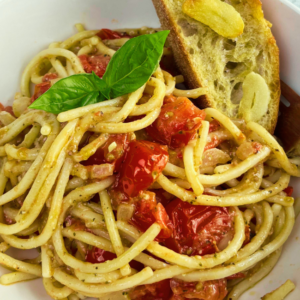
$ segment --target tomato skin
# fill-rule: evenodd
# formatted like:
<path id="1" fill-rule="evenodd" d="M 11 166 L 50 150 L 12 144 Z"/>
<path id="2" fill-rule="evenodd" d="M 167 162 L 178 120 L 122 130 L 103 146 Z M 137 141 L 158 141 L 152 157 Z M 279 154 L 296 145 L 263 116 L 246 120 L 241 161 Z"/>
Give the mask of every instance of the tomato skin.
<path id="1" fill-rule="evenodd" d="M 38 84 L 35 85 L 34 93 L 32 97 L 31 96 L 31 101 L 32 103 L 43 94 L 51 87 L 51 81 L 52 79 L 56 79 L 58 77 L 57 74 L 53 73 L 48 73 L 50 74 L 46 74 L 43 76 L 42 83 Z"/>
<path id="2" fill-rule="evenodd" d="M 115 254 L 101 249 L 94 246 L 92 248 L 87 251 L 85 259 L 86 261 L 94 264 L 97 263 L 102 263 L 108 260 L 112 260 L 117 257 Z"/>
<path id="3" fill-rule="evenodd" d="M 245 239 L 242 246 L 243 247 L 249 243 L 251 239 L 251 230 L 249 225 L 246 225 L 245 228 Z"/>
<path id="4" fill-rule="evenodd" d="M 293 187 L 289 186 L 287 188 L 283 190 L 287 195 L 289 197 L 291 197 L 293 192 Z"/>
<path id="5" fill-rule="evenodd" d="M 172 233 L 173 226 L 165 210 L 164 206 L 160 203 L 157 204 L 156 198 L 154 193 L 148 191 L 144 192 L 140 192 L 138 196 L 132 199 L 135 207 L 134 213 L 129 223 L 133 225 L 143 232 L 144 232 L 156 221 L 161 227 L 161 231 L 157 237 L 156 240 L 161 242 L 170 237 Z"/>
<path id="6" fill-rule="evenodd" d="M 226 279 L 212 280 L 202 282 L 202 287 L 200 288 L 197 286 L 200 282 L 186 282 L 179 280 L 175 279 L 171 279 L 170 284 L 172 291 L 174 294 L 171 300 L 199 299 L 204 300 L 222 300 L 226 298 L 227 292 L 227 283 Z"/>
<path id="7" fill-rule="evenodd" d="M 96 263 L 101 263 L 106 262 L 106 261 L 115 259 L 117 257 L 116 254 L 112 253 L 108 251 L 103 250 L 94 246 L 92 248 L 88 250 L 86 254 L 85 261 L 88 262 L 95 264 Z M 144 265 L 134 260 L 129 263 L 131 267 L 137 270 L 137 271 L 141 271 L 144 267 Z"/>
<path id="8" fill-rule="evenodd" d="M 184 202 L 179 199 L 175 199 L 166 206 L 166 210 L 173 225 L 173 236 L 165 241 L 165 246 L 180 254 L 197 255 L 214 254 L 218 249 L 216 245 L 233 227 L 233 218 L 227 207 L 218 207 L 194 205 Z"/>
<path id="9" fill-rule="evenodd" d="M 167 103 L 162 106 L 160 114 L 153 124 L 146 128 L 147 132 L 155 141 L 168 145 L 172 149 L 184 147 L 191 140 L 195 137 L 197 129 L 201 126 L 202 121 L 205 117 L 205 112 L 197 108 L 188 98 L 182 97 L 178 97 L 176 101 Z"/>
<path id="10" fill-rule="evenodd" d="M 57 79 L 58 77 L 59 76 L 55 73 L 47 73 L 49 74 L 45 74 L 42 79 L 42 82 L 48 82 L 54 79 Z"/>
<path id="11" fill-rule="evenodd" d="M 5 111 L 9 113 L 13 116 L 14 116 L 14 115 L 13 111 L 12 106 L 6 106 L 6 107 L 0 103 L 0 112 L 3 111 Z"/>
<path id="12" fill-rule="evenodd" d="M 150 190 L 155 193 L 155 195 L 157 203 L 161 203 L 165 208 L 167 204 L 168 204 L 177 197 L 169 193 L 163 189 L 158 189 L 154 190 Z"/>
<path id="13" fill-rule="evenodd" d="M 171 290 L 170 285 L 170 281 L 171 280 L 168 279 L 152 284 L 138 286 L 128 293 L 131 300 L 166 300 L 170 299 L 172 291 Z"/>
<path id="14" fill-rule="evenodd" d="M 170 103 L 174 103 L 177 99 L 177 97 L 172 94 L 165 96 L 164 99 L 163 103 L 164 105 Z"/>
<path id="15" fill-rule="evenodd" d="M 125 152 L 131 140 L 131 134 L 111 134 L 110 136 L 103 146 L 97 149 L 97 151 L 85 161 L 80 162 L 85 166 L 94 165 L 98 165 L 108 163 L 114 164 L 114 172 L 118 172 L 121 166 L 122 160 L 125 154 Z M 117 144 L 115 149 L 109 152 L 108 147 L 114 142 Z"/>
<path id="16" fill-rule="evenodd" d="M 156 180 L 168 162 L 168 156 L 167 147 L 147 141 L 131 141 L 127 150 L 123 164 L 121 165 L 120 172 L 115 184 L 114 189 L 123 193 L 127 197 L 136 197 L 140 191 L 147 190 L 150 185 Z"/>
<path id="17" fill-rule="evenodd" d="M 31 102 L 33 102 L 48 90 L 51 86 L 51 82 L 43 82 L 39 84 L 36 84 L 35 86 L 34 93 L 31 99 Z"/>
<path id="18" fill-rule="evenodd" d="M 105 72 L 107 67 L 110 60 L 110 56 L 106 55 L 98 54 L 100 55 L 91 55 L 93 56 L 82 55 L 78 56 L 85 71 L 85 72 L 90 73 L 92 73 L 93 70 L 97 76 L 101 78 L 102 78 Z"/>
<path id="19" fill-rule="evenodd" d="M 220 145 L 223 141 L 219 139 L 218 138 L 218 137 L 214 135 L 213 137 L 212 135 L 212 139 L 210 143 L 206 144 L 205 149 L 204 147 L 204 151 L 214 148 L 215 148 Z"/>
<path id="20" fill-rule="evenodd" d="M 130 36 L 116 31 L 113 31 L 109 29 L 101 29 L 96 35 L 100 37 L 103 40 L 110 40 L 122 38 L 127 37 L 125 38 L 130 38 Z"/>

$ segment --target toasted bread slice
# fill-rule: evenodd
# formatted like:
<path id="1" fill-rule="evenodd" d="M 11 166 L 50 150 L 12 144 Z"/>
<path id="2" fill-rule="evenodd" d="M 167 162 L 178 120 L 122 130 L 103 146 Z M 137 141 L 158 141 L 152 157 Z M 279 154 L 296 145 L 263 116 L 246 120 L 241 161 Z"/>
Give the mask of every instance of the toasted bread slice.
<path id="1" fill-rule="evenodd" d="M 201 107 L 213 107 L 221 111 L 230 117 L 234 118 L 238 116 L 239 103 L 243 95 L 242 85 L 245 78 L 252 71 L 261 75 L 265 80 L 270 90 L 271 99 L 267 111 L 258 122 L 273 134 L 277 120 L 280 96 L 279 61 L 279 51 L 270 29 L 271 24 L 264 19 L 261 2 L 257 0 L 231 0 L 225 1 L 234 7 L 240 14 L 245 24 L 244 31 L 241 35 L 233 39 L 224 38 L 207 26 L 183 13 L 182 6 L 185 0 L 153 0 L 162 28 L 170 30 L 169 41 L 173 50 L 176 63 L 184 76 L 189 88 L 206 87 L 208 90 L 208 94 L 197 99 L 197 104 Z"/>

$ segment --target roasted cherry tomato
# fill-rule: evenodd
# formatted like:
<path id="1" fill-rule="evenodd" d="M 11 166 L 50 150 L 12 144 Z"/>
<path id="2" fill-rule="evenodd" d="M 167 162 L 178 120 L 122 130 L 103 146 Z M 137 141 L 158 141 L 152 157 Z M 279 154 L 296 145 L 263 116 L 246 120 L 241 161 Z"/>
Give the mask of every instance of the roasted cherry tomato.
<path id="1" fill-rule="evenodd" d="M 156 198 L 154 193 L 148 191 L 146 192 L 140 192 L 138 196 L 132 199 L 135 207 L 134 213 L 129 223 L 135 226 L 144 233 L 155 221 L 162 227 L 161 231 L 157 237 L 157 241 L 162 241 L 171 236 L 172 232 L 172 228 L 173 226 L 165 210 L 164 206 L 160 203 L 157 204 Z"/>
<path id="2" fill-rule="evenodd" d="M 136 197 L 140 191 L 146 190 L 158 177 L 168 162 L 168 156 L 167 147 L 147 141 L 132 141 L 129 145 L 123 164 L 121 165 L 120 172 L 114 187 L 115 191 L 123 193 L 127 197 Z"/>
<path id="3" fill-rule="evenodd" d="M 97 149 L 97 151 L 85 161 L 80 162 L 85 166 L 92 165 L 98 165 L 107 163 L 114 164 L 114 171 L 117 172 L 119 171 L 125 152 L 131 140 L 131 134 L 111 134 L 110 136 L 103 146 Z M 113 150 L 109 151 L 109 146 L 113 144 L 113 142 L 115 146 Z"/>
<path id="4" fill-rule="evenodd" d="M 115 259 L 117 256 L 113 253 L 101 249 L 93 246 L 92 248 L 87 251 L 85 259 L 86 261 L 94 264 L 97 263 L 102 263 L 106 261 Z M 132 260 L 129 264 L 130 264 L 130 266 L 138 271 L 142 270 L 144 267 L 144 265 L 136 261 Z"/>
<path id="5" fill-rule="evenodd" d="M 293 192 L 293 187 L 289 186 L 287 188 L 283 190 L 287 195 L 289 197 L 291 197 Z"/>
<path id="6" fill-rule="evenodd" d="M 110 40 L 122 38 L 130 38 L 130 36 L 125 33 L 121 33 L 116 31 L 113 31 L 109 29 L 102 29 L 96 34 L 103 40 Z"/>
<path id="7" fill-rule="evenodd" d="M 171 279 L 170 284 L 173 294 L 174 294 L 171 300 L 199 299 L 204 300 L 224 300 L 227 294 L 227 283 L 226 279 L 213 280 L 202 282 L 186 282 L 179 280 Z"/>
<path id="8" fill-rule="evenodd" d="M 155 193 L 157 203 L 161 203 L 164 207 L 177 197 L 169 193 L 163 189 L 155 189 L 157 190 L 152 190 L 150 191 Z"/>
<path id="9" fill-rule="evenodd" d="M 148 134 L 156 141 L 167 145 L 172 148 L 179 148 L 183 147 L 188 144 L 189 141 L 195 137 L 197 129 L 201 126 L 202 121 L 205 117 L 205 112 L 199 109 L 187 98 L 183 97 L 179 97 L 176 101 L 167 103 L 162 106 L 160 114 L 153 124 L 146 128 Z"/>
<path id="10" fill-rule="evenodd" d="M 164 105 L 170 103 L 174 103 L 177 99 L 177 97 L 172 94 L 165 96 L 164 99 L 163 103 Z"/>
<path id="11" fill-rule="evenodd" d="M 152 284 L 138 286 L 128 293 L 131 300 L 166 300 L 170 299 L 172 291 L 171 290 L 170 285 L 170 281 L 171 280 L 168 279 Z"/>
<path id="12" fill-rule="evenodd" d="M 80 55 L 79 58 L 84 69 L 86 73 L 92 73 L 92 71 L 94 71 L 96 75 L 102 78 L 106 70 L 108 64 L 110 60 L 110 56 L 106 55 L 98 54 L 100 55 L 94 55 L 90 56 L 84 55 Z"/>
<path id="13" fill-rule="evenodd" d="M 57 74 L 51 73 L 52 74 L 48 74 L 44 75 L 42 80 L 43 82 L 39 84 L 36 84 L 35 87 L 34 93 L 31 99 L 31 102 L 33 102 L 48 90 L 51 86 L 51 81 L 49 80 L 55 79 L 58 77 Z"/>
<path id="14" fill-rule="evenodd" d="M 179 199 L 175 199 L 166 206 L 166 210 L 174 227 L 173 228 L 173 236 L 165 241 L 166 246 L 178 253 L 190 255 L 199 255 L 212 254 L 218 251 L 217 245 L 224 236 L 232 230 L 233 224 L 233 217 L 229 212 L 228 208 L 196 205 L 192 205 Z"/>
<path id="15" fill-rule="evenodd" d="M 42 82 L 42 83 L 35 85 L 34 93 L 32 97 L 31 98 L 31 102 L 33 102 L 48 90 L 51 86 L 51 82 Z"/>

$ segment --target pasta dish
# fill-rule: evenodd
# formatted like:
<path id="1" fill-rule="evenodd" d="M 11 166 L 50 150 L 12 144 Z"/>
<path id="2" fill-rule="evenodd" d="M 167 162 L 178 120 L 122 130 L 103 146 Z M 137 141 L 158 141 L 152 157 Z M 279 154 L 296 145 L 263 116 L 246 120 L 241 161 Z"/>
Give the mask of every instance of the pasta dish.
<path id="1" fill-rule="evenodd" d="M 55 42 L 39 53 L 29 62 L 22 75 L 20 92 L 17 93 L 12 107 L 2 107 L 0 135 L 1 169 L 0 174 L 0 263 L 11 272 L 1 276 L 0 283 L 6 285 L 42 277 L 45 290 L 52 298 L 73 300 L 93 297 L 101 299 L 162 300 L 202 299 L 207 300 L 239 299 L 240 295 L 268 274 L 279 259 L 283 245 L 292 231 L 295 219 L 294 200 L 289 182 L 291 176 L 300 176 L 299 158 L 289 159 L 275 138 L 259 124 L 238 119 L 230 119 L 214 108 L 200 109 L 191 101 L 207 93 L 204 88 L 189 90 L 179 88 L 185 79 L 170 64 L 171 50 L 165 42 L 167 32 L 147 28 L 112 31 L 107 29 L 87 31 L 81 24 L 77 24 L 78 33 L 63 42 Z M 37 250 L 36 258 L 23 260 L 10 256 L 9 248 Z"/>

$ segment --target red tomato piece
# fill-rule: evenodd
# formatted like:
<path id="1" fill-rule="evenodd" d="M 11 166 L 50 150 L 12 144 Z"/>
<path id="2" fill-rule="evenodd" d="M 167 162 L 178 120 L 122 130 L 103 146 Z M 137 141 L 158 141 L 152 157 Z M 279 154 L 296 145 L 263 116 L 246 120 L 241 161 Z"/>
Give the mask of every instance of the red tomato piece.
<path id="1" fill-rule="evenodd" d="M 164 207 L 177 197 L 169 193 L 163 189 L 157 189 L 155 190 L 150 190 L 155 193 L 157 203 L 161 203 Z"/>
<path id="2" fill-rule="evenodd" d="M 183 148 L 178 148 L 174 149 L 169 149 L 169 161 L 170 163 L 180 167 L 184 168 L 183 157 Z"/>
<path id="3" fill-rule="evenodd" d="M 251 237 L 251 230 L 249 225 L 246 225 L 245 228 L 245 239 L 242 246 L 243 246 L 247 245 L 250 241 Z"/>
<path id="4" fill-rule="evenodd" d="M 291 197 L 293 192 L 293 187 L 289 186 L 287 188 L 283 190 L 287 195 L 289 197 Z"/>
<path id="5" fill-rule="evenodd" d="M 115 190 L 124 193 L 126 197 L 136 197 L 140 191 L 147 190 L 150 185 L 156 180 L 168 162 L 168 156 L 167 147 L 147 141 L 131 141 L 127 150 L 123 164 L 121 166 L 119 175 L 114 186 Z"/>
<path id="6" fill-rule="evenodd" d="M 31 99 L 31 102 L 33 102 L 48 90 L 51 86 L 51 82 L 47 81 L 49 82 L 43 82 L 39 84 L 36 84 L 35 87 L 34 93 Z"/>
<path id="7" fill-rule="evenodd" d="M 78 56 L 85 71 L 85 72 L 89 73 L 93 73 L 91 72 L 94 71 L 96 75 L 102 78 L 106 70 L 108 64 L 110 60 L 110 56 L 106 55 L 98 54 L 100 55 L 91 55 L 93 56 L 82 55 Z"/>
<path id="8" fill-rule="evenodd" d="M 97 151 L 85 161 L 80 162 L 85 166 L 94 165 L 98 165 L 107 163 L 114 164 L 114 171 L 117 172 L 119 171 L 125 152 L 131 140 L 131 134 L 111 134 L 110 136 L 103 146 L 97 149 Z M 116 146 L 110 153 L 108 148 L 114 141 L 116 144 Z"/>
<path id="9" fill-rule="evenodd" d="M 171 279 L 170 284 L 172 290 L 174 294 L 171 299 L 174 300 L 197 299 L 206 300 L 222 300 L 226 298 L 227 292 L 227 283 L 226 279 L 213 280 L 202 282 L 203 283 L 197 282 L 186 282 L 179 280 Z"/>
<path id="10" fill-rule="evenodd" d="M 214 118 L 214 120 L 210 122 L 209 127 L 209 132 L 213 132 L 218 130 L 220 127 L 220 123 L 216 120 Z"/>
<path id="11" fill-rule="evenodd" d="M 97 263 L 102 263 L 108 260 L 112 260 L 116 258 L 117 256 L 113 253 L 103 250 L 94 246 L 92 248 L 87 251 L 85 259 L 86 261 L 94 264 Z"/>
<path id="12" fill-rule="evenodd" d="M 106 261 L 115 259 L 117 256 L 113 253 L 101 249 L 93 246 L 92 248 L 87 251 L 85 259 L 86 261 L 94 264 L 97 263 L 102 263 Z M 130 266 L 138 271 L 142 270 L 144 267 L 144 265 L 136 261 L 132 261 L 128 264 L 130 264 Z"/>
<path id="13" fill-rule="evenodd" d="M 173 236 L 165 241 L 166 246 L 178 253 L 192 255 L 199 255 L 212 254 L 218 251 L 217 245 L 221 240 L 233 227 L 233 218 L 228 209 L 229 208 L 208 206 L 192 205 L 177 198 L 166 206 L 166 210 L 174 227 L 173 228 Z"/>
<path id="14" fill-rule="evenodd" d="M 110 40 L 122 38 L 130 38 L 130 36 L 125 33 L 121 33 L 116 31 L 113 31 L 109 29 L 102 29 L 96 34 L 103 40 Z"/>
<path id="15" fill-rule="evenodd" d="M 191 140 L 195 137 L 197 129 L 201 126 L 202 121 L 205 117 L 205 112 L 197 108 L 188 98 L 182 97 L 178 97 L 176 101 L 167 103 L 162 106 L 160 114 L 153 124 L 146 128 L 148 134 L 156 141 L 167 145 L 171 148 L 180 148 L 185 146 Z"/>
<path id="16" fill-rule="evenodd" d="M 72 227 L 73 230 L 78 231 L 88 231 L 88 230 L 85 225 L 84 222 L 79 219 L 74 217 L 70 215 L 68 215 L 65 220 L 65 226 L 68 227 Z"/>
<path id="17" fill-rule="evenodd" d="M 163 241 L 171 236 L 172 232 L 172 224 L 165 210 L 164 206 L 160 203 L 157 204 L 155 194 L 147 191 L 148 192 L 141 192 L 137 197 L 133 198 L 133 201 L 135 206 L 135 210 L 133 215 L 129 223 L 135 226 L 144 233 L 155 221 L 161 226 L 161 231 L 156 239 L 159 241 Z"/>
<path id="18" fill-rule="evenodd" d="M 210 143 L 206 144 L 205 149 L 204 147 L 204 151 L 214 148 L 215 148 L 220 145 L 223 141 L 219 139 L 218 138 L 218 137 L 214 135 L 213 137 L 212 135 L 212 139 Z"/>
<path id="19" fill-rule="evenodd" d="M 57 79 L 58 77 L 59 76 L 55 73 L 47 73 L 49 74 L 45 74 L 43 77 L 42 81 L 44 82 L 48 82 L 54 79 Z"/>
<path id="20" fill-rule="evenodd" d="M 32 96 L 31 101 L 32 102 L 33 102 L 48 90 L 51 86 L 51 81 L 52 79 L 56 79 L 58 76 L 58 75 L 54 73 L 50 73 L 44 75 L 42 80 L 43 82 L 39 84 L 35 85 L 34 95 Z"/>
<path id="21" fill-rule="evenodd" d="M 166 280 L 151 284 L 138 286 L 128 293 L 131 300 L 168 300 L 171 296 L 170 280 L 166 278 Z"/>
<path id="22" fill-rule="evenodd" d="M 12 106 L 6 106 L 6 107 L 0 103 L 0 112 L 3 111 L 5 111 L 9 113 L 13 116 L 14 116 L 14 115 L 13 111 Z"/>
<path id="23" fill-rule="evenodd" d="M 163 103 L 164 105 L 170 103 L 174 103 L 177 99 L 177 97 L 172 94 L 165 96 L 164 99 Z"/>
<path id="24" fill-rule="evenodd" d="M 260 143 L 256 142 L 252 142 L 251 144 L 254 151 L 254 153 L 258 153 L 262 148 L 262 145 Z"/>

